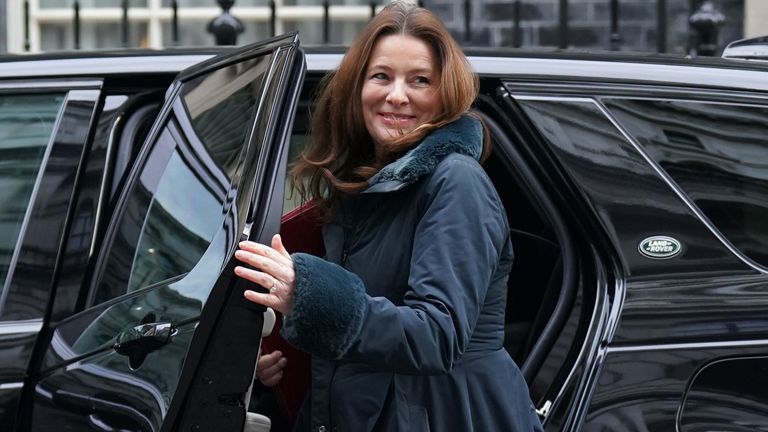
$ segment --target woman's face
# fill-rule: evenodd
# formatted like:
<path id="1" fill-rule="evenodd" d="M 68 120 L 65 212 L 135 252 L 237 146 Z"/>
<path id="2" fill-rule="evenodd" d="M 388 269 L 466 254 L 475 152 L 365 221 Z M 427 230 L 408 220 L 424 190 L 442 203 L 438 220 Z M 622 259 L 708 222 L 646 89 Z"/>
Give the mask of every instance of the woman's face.
<path id="1" fill-rule="evenodd" d="M 401 35 L 382 36 L 374 45 L 364 78 L 361 94 L 362 108 L 365 125 L 374 142 L 377 160 L 381 160 L 387 155 L 386 146 L 405 133 L 410 132 L 418 126 L 432 120 L 440 113 L 442 106 L 438 91 L 441 69 L 432 50 L 423 40 L 411 36 Z"/>

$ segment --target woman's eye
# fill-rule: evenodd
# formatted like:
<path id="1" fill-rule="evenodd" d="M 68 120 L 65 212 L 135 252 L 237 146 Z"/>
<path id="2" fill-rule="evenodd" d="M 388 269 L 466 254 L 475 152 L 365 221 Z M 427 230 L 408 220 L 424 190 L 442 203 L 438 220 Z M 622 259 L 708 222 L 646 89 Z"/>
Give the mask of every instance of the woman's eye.
<path id="1" fill-rule="evenodd" d="M 414 80 L 416 83 L 421 84 L 427 85 L 430 84 L 430 79 L 424 76 L 417 76 Z"/>
<path id="2" fill-rule="evenodd" d="M 384 80 L 388 79 L 387 75 L 384 73 L 379 72 L 372 75 L 372 79 L 383 80 Z"/>

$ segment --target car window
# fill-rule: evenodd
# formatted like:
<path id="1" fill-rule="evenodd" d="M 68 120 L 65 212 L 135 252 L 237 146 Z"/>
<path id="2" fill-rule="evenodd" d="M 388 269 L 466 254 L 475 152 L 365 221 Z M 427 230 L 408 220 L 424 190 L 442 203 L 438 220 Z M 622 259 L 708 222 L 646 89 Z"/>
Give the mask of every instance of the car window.
<path id="1" fill-rule="evenodd" d="M 707 217 L 733 245 L 757 263 L 768 266 L 768 196 L 768 162 L 765 157 L 768 146 L 765 141 L 768 134 L 768 107 L 758 106 L 671 100 L 633 100 L 605 99 L 604 103 L 619 121 L 686 193 Z"/>
<path id="2" fill-rule="evenodd" d="M 288 160 L 289 167 L 296 161 L 309 142 L 310 117 L 310 113 L 314 100 L 314 91 L 315 82 L 311 80 L 307 80 L 302 91 L 302 95 L 298 104 L 290 138 Z M 283 205 L 283 214 L 287 213 L 295 209 L 301 205 L 301 198 L 292 186 L 290 178 L 290 169 L 286 171 L 285 198 Z"/>
<path id="3" fill-rule="evenodd" d="M 12 264 L 13 256 L 43 159 L 44 154 L 52 133 L 57 115 L 64 99 L 64 94 L 0 94 L 0 200 L 1 204 L 0 209 L 0 293 L 5 285 Z"/>
<path id="4" fill-rule="evenodd" d="M 128 193 L 103 269 L 103 275 L 91 303 L 100 303 L 130 291 L 134 291 L 187 273 L 196 265 L 225 221 L 225 217 L 233 203 L 231 190 L 239 169 L 240 157 L 261 97 L 264 76 L 272 59 L 270 55 L 223 68 L 184 83 L 172 114 L 155 141 L 136 182 Z"/>

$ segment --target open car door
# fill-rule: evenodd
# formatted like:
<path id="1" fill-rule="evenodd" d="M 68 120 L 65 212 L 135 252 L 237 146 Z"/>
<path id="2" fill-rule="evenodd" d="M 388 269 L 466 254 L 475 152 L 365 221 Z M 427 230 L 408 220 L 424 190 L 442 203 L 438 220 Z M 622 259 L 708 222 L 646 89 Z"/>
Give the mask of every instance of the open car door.
<path id="1" fill-rule="evenodd" d="M 48 339 L 39 343 L 38 359 L 25 388 L 25 429 L 36 431 L 90 430 L 151 431 L 197 430 L 242 431 L 260 342 L 264 309 L 243 299 L 243 291 L 252 286 L 234 276 L 234 252 L 239 241 L 247 238 L 265 243 L 279 230 L 283 198 L 287 144 L 306 64 L 296 34 L 277 37 L 209 60 L 183 71 L 169 88 L 165 102 L 129 176 L 81 294 L 79 312 L 48 331 Z"/>

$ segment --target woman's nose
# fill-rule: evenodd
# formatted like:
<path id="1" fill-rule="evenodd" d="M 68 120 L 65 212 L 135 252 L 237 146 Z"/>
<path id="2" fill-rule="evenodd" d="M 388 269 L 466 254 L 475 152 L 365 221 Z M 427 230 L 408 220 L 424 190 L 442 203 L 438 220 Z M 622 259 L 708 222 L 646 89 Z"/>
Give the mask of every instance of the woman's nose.
<path id="1" fill-rule="evenodd" d="M 408 99 L 407 90 L 405 83 L 398 81 L 393 81 L 387 95 L 386 101 L 394 105 L 402 105 L 408 103 Z"/>

